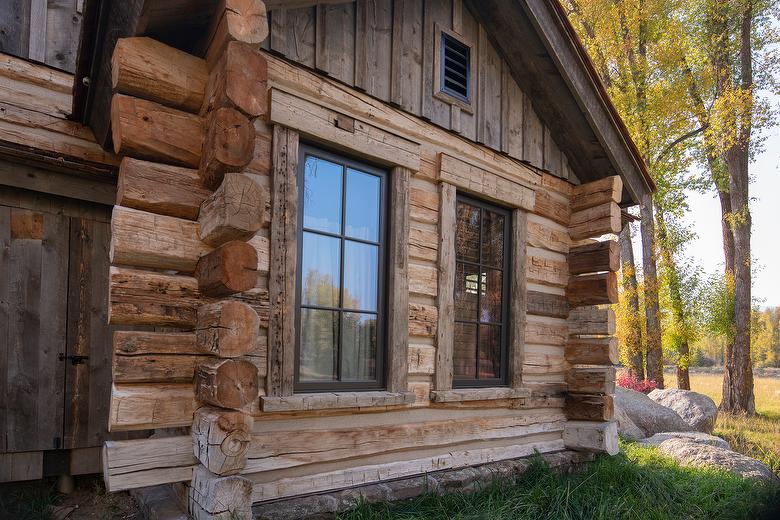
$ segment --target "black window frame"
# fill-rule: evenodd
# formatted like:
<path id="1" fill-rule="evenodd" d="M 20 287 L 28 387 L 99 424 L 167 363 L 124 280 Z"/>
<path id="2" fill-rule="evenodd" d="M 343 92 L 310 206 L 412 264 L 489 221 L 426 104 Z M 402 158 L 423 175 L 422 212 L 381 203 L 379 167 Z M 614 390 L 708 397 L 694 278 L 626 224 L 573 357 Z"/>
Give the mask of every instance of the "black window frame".
<path id="1" fill-rule="evenodd" d="M 509 329 L 511 324 L 510 307 L 511 274 L 513 245 L 512 241 L 512 210 L 506 207 L 457 192 L 456 197 L 456 216 L 458 204 L 462 203 L 499 214 L 504 217 L 504 228 L 503 233 L 504 245 L 503 249 L 504 253 L 501 266 L 502 276 L 501 322 L 484 322 L 479 319 L 473 320 L 466 320 L 458 319 L 453 315 L 454 323 L 471 323 L 476 325 L 476 367 L 475 378 L 466 379 L 458 378 L 453 371 L 453 377 L 452 384 L 453 388 L 473 388 L 504 387 L 509 386 Z M 501 325 L 501 347 L 500 378 L 479 378 L 480 325 Z M 456 235 L 455 240 L 456 248 L 454 252 L 456 272 L 458 264 L 463 264 L 478 268 L 485 267 L 492 269 L 498 268 L 483 263 L 482 237 L 483 231 L 483 218 L 480 214 L 479 239 L 479 247 L 480 257 L 477 263 L 460 259 L 457 252 L 457 219 L 455 229 Z M 477 309 L 479 313 L 481 297 L 481 291 L 478 287 L 477 294 Z M 457 289 L 457 280 L 453 289 L 453 298 Z M 453 335 L 453 355 L 456 347 Z"/>
<path id="2" fill-rule="evenodd" d="M 439 65 L 439 91 L 451 97 L 467 104 L 471 104 L 472 92 L 472 80 L 471 76 L 472 58 L 472 47 L 442 29 L 441 34 Z M 466 94 L 465 96 L 459 92 L 446 86 L 446 54 L 448 46 L 448 41 L 465 49 L 466 53 L 466 61 L 465 65 L 466 73 Z M 453 48 L 454 52 L 459 52 L 458 50 Z"/>
<path id="3" fill-rule="evenodd" d="M 385 169 L 312 144 L 300 143 L 298 169 L 296 175 L 298 186 L 297 257 L 295 350 L 294 393 L 307 393 L 343 391 L 369 391 L 384 390 L 386 386 L 387 287 L 386 265 L 387 261 L 387 245 L 389 226 L 388 204 L 390 173 Z M 376 381 L 300 381 L 301 309 L 308 308 L 337 311 L 339 315 L 338 360 L 337 374 L 341 378 L 342 360 L 341 340 L 343 332 L 344 312 L 365 313 L 374 313 L 363 309 L 349 309 L 343 307 L 344 277 L 344 252 L 346 240 L 378 246 L 378 259 L 377 316 L 376 339 L 377 343 L 376 364 Z M 342 182 L 341 228 L 339 233 L 332 233 L 303 227 L 304 214 L 305 178 L 306 159 L 309 155 L 341 165 L 343 169 Z M 339 306 L 331 307 L 302 304 L 302 287 L 303 237 L 304 231 L 340 239 L 340 252 L 339 267 L 340 273 L 339 296 Z M 378 242 L 348 237 L 345 233 L 346 191 L 347 167 L 380 177 L 379 238 Z"/>

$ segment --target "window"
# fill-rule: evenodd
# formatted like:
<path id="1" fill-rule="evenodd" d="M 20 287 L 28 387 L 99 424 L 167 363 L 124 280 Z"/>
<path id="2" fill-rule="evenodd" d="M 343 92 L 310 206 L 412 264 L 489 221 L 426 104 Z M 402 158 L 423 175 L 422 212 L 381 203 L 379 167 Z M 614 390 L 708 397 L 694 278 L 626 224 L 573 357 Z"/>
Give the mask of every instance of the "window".
<path id="1" fill-rule="evenodd" d="M 495 386 L 507 384 L 507 368 L 509 270 L 511 216 L 508 210 L 458 195 L 456 207 L 456 229 L 455 240 L 456 256 L 454 302 L 454 320 L 453 387 Z"/>
<path id="2" fill-rule="evenodd" d="M 385 207 L 387 176 L 385 172 L 314 148 L 302 146 L 299 167 L 299 260 L 297 336 L 296 390 L 311 391 L 325 390 L 378 389 L 384 384 L 383 363 L 384 359 L 383 346 Z"/>
<path id="3" fill-rule="evenodd" d="M 442 30 L 441 34 L 440 57 L 440 91 L 468 104 L 471 98 L 470 87 L 471 80 L 470 47 Z"/>

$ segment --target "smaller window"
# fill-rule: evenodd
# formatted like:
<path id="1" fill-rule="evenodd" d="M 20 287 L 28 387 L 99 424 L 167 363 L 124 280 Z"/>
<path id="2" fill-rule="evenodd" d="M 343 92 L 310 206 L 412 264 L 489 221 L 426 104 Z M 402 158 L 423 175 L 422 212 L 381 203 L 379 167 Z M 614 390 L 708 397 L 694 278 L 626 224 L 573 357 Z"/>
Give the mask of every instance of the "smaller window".
<path id="1" fill-rule="evenodd" d="M 469 104 L 471 95 L 470 89 L 471 78 L 470 47 L 442 30 L 441 35 L 440 78 L 440 91 Z"/>

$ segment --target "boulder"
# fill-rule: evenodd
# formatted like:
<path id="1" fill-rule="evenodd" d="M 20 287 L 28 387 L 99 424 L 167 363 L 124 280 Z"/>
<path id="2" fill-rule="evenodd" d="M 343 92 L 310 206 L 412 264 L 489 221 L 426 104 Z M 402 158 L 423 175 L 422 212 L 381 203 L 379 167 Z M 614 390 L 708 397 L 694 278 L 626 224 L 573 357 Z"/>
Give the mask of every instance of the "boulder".
<path id="1" fill-rule="evenodd" d="M 641 439 L 663 432 L 678 432 L 693 431 L 691 427 L 673 410 L 655 402 L 646 395 L 640 392 L 618 387 L 615 392 L 614 401 L 616 415 L 625 414 L 642 433 Z"/>
<path id="2" fill-rule="evenodd" d="M 673 458 L 680 464 L 684 466 L 708 466 L 721 468 L 744 478 L 760 480 L 769 483 L 780 484 L 780 478 L 772 472 L 768 466 L 757 460 L 733 451 L 719 447 L 695 442 L 689 439 L 677 438 L 672 438 L 661 442 L 658 446 L 659 451 Z"/>
<path id="3" fill-rule="evenodd" d="M 614 411 L 614 418 L 617 424 L 618 433 L 621 438 L 631 441 L 637 441 L 645 438 L 645 432 L 633 423 L 633 422 L 628 416 L 624 409 L 616 405 Z"/>
<path id="4" fill-rule="evenodd" d="M 656 389 L 649 393 L 648 397 L 654 401 L 675 411 L 688 424 L 696 431 L 711 434 L 717 418 L 717 407 L 714 401 L 708 396 L 692 391 L 677 389 L 666 389 L 660 390 Z"/>
<path id="5" fill-rule="evenodd" d="M 700 432 L 666 432 L 662 433 L 658 433 L 648 438 L 641 441 L 640 444 L 651 446 L 657 446 L 666 440 L 675 438 L 682 439 L 686 439 L 699 444 L 710 445 L 722 448 L 727 450 L 731 450 L 729 443 L 725 440 L 719 437 Z"/>

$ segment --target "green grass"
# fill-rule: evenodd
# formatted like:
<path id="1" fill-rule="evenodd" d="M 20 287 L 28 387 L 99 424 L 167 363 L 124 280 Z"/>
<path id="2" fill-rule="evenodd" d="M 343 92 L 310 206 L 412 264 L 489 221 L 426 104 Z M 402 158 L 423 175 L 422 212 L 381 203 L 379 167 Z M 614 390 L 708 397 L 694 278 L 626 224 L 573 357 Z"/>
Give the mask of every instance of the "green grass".
<path id="1" fill-rule="evenodd" d="M 713 433 L 727 440 L 734 450 L 762 461 L 770 467 L 776 474 L 780 475 L 780 378 L 755 377 L 754 382 L 754 390 L 757 414 L 751 417 L 720 414 Z M 713 374 L 699 374 L 691 373 L 691 390 L 709 395 L 716 403 L 720 403 L 722 392 L 722 376 Z M 674 377 L 666 375 L 667 385 L 671 387 L 677 386 Z"/>
<path id="2" fill-rule="evenodd" d="M 497 482 L 473 494 L 454 493 L 442 496 L 428 495 L 406 502 L 395 504 L 365 504 L 339 517 L 344 520 L 482 519 L 543 520 L 615 519 L 662 520 L 692 519 L 724 520 L 731 519 L 780 518 L 778 490 L 744 480 L 720 470 L 681 467 L 652 448 L 645 448 L 630 444 L 622 444 L 622 453 L 614 457 L 600 457 L 583 472 L 571 475 L 560 475 L 550 470 L 539 457 L 531 469 L 513 485 Z"/>

